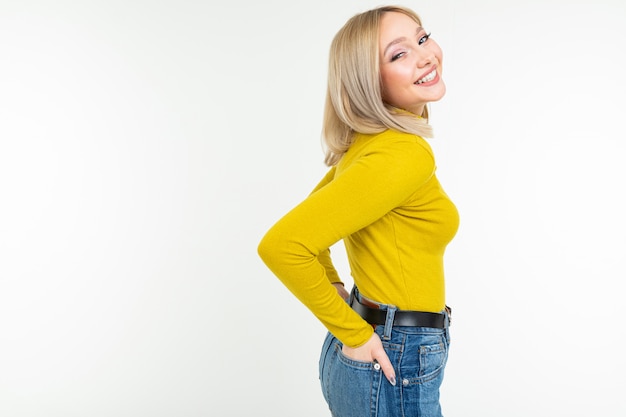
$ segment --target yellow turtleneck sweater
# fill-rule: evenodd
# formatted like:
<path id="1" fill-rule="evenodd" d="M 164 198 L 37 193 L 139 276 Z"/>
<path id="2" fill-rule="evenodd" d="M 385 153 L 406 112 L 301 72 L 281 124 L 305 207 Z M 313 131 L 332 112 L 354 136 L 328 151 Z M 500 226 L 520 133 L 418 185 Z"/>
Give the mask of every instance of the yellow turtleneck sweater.
<path id="1" fill-rule="evenodd" d="M 446 247 L 457 231 L 459 220 L 456 208 L 442 189 L 435 175 L 436 168 L 432 149 L 422 137 L 390 130 L 374 135 L 357 134 L 352 145 L 336 167 L 332 168 L 309 196 L 273 226 L 262 239 L 258 249 L 260 256 L 271 270 L 304 305 L 343 343 L 352 347 L 360 346 L 371 337 L 373 329 L 340 298 L 331 283 L 341 281 L 331 261 L 329 247 L 343 238 L 354 282 L 364 296 L 385 304 L 393 304 L 400 309 L 439 312 L 445 307 L 443 255 Z"/>

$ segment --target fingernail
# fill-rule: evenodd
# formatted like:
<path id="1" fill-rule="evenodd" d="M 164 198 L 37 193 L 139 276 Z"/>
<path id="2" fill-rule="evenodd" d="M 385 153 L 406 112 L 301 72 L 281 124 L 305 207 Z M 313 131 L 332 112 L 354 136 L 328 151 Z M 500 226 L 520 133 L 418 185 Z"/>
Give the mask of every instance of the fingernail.
<path id="1" fill-rule="evenodd" d="M 389 378 L 389 382 L 390 382 L 392 386 L 396 386 L 396 380 L 395 376 L 393 376 Z"/>

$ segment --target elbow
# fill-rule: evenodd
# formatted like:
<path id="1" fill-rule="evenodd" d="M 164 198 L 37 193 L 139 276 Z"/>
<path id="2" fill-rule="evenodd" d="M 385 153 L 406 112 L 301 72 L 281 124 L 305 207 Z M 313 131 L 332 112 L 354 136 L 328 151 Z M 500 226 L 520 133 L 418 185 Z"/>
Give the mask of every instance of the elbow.
<path id="1" fill-rule="evenodd" d="M 271 258 L 272 256 L 272 246 L 269 242 L 267 235 L 262 238 L 257 248 L 257 252 L 260 258 L 267 264 L 267 260 Z"/>
<path id="2" fill-rule="evenodd" d="M 292 275 L 297 268 L 302 268 L 311 263 L 317 256 L 304 244 L 302 240 L 292 234 L 277 228 L 271 228 L 258 244 L 257 250 L 258 254 L 267 267 L 279 278 L 283 278 L 288 275 Z"/>
<path id="3" fill-rule="evenodd" d="M 257 252 L 259 256 L 266 265 L 272 270 L 274 270 L 274 267 L 280 257 L 279 253 L 281 245 L 280 240 L 271 229 L 262 239 L 259 244 L 257 248 Z"/>

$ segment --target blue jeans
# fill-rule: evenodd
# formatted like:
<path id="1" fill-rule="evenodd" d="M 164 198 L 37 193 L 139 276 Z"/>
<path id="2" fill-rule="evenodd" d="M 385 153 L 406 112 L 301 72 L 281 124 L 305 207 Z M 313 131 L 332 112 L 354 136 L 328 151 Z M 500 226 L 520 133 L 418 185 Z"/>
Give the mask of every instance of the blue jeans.
<path id="1" fill-rule="evenodd" d="M 385 378 L 379 365 L 375 363 L 355 361 L 343 355 L 341 342 L 329 333 L 324 341 L 319 364 L 320 379 L 324 397 L 329 406 L 333 417 L 442 417 L 439 399 L 439 389 L 442 382 L 450 343 L 449 328 L 441 329 L 421 327 L 388 327 L 380 325 L 374 330 L 381 338 L 385 350 L 395 369 L 397 384 L 393 387 Z"/>

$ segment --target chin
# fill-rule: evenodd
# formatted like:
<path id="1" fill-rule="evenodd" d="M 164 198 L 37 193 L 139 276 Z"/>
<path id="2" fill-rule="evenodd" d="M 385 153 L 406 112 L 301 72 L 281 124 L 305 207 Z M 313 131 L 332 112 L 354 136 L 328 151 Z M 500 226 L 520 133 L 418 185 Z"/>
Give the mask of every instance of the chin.
<path id="1" fill-rule="evenodd" d="M 437 92 L 435 92 L 435 98 L 431 101 L 438 101 L 444 97 L 446 92 L 446 87 L 442 79 L 440 81 L 437 86 Z"/>
<path id="2" fill-rule="evenodd" d="M 445 86 L 443 86 L 443 88 L 435 94 L 433 94 L 431 98 L 428 99 L 428 103 L 440 101 L 445 95 L 446 91 Z"/>

